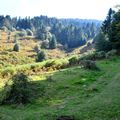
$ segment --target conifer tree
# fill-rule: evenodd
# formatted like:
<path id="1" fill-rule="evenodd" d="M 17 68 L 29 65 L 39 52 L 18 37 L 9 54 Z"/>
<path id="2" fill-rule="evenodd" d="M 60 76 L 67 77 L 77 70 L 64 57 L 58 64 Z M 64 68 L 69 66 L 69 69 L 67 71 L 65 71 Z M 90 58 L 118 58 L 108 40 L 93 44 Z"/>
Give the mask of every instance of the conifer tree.
<path id="1" fill-rule="evenodd" d="M 53 35 L 51 41 L 49 43 L 49 48 L 51 49 L 55 49 L 57 47 L 57 43 L 55 35 Z"/>

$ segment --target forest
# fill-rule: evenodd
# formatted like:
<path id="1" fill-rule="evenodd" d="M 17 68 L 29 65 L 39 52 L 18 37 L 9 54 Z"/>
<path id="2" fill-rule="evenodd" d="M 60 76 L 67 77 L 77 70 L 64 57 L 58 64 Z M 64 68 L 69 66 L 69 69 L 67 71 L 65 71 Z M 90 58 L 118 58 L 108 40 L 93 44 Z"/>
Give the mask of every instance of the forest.
<path id="1" fill-rule="evenodd" d="M 26 34 L 26 30 L 28 31 L 32 31 L 34 37 L 39 39 L 43 41 L 46 40 L 51 41 L 53 35 L 56 40 L 56 41 L 66 47 L 71 48 L 78 47 L 86 44 L 87 41 L 95 37 L 99 30 L 100 29 L 101 21 L 95 20 L 74 19 L 65 19 L 49 18 L 46 16 L 39 16 L 32 18 L 28 17 L 24 18 L 16 18 L 18 17 L 12 18 L 8 15 L 6 16 L 0 16 L 0 25 L 1 29 L 5 27 L 10 31 L 18 30 L 22 32 L 21 33 L 20 35 L 25 36 Z"/>

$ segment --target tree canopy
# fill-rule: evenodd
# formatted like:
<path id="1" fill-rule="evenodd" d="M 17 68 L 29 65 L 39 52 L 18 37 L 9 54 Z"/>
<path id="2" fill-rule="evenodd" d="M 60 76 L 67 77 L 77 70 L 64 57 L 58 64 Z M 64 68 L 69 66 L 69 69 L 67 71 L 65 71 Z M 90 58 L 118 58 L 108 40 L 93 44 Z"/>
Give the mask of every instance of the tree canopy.
<path id="1" fill-rule="evenodd" d="M 117 11 L 116 12 L 114 11 L 110 8 L 107 16 L 102 25 L 101 30 L 102 33 L 100 33 L 97 35 L 95 39 L 97 48 L 98 50 L 102 50 L 104 51 L 113 49 L 120 50 L 120 9 Z"/>
<path id="2" fill-rule="evenodd" d="M 51 40 L 52 35 L 54 35 L 58 43 L 62 44 L 63 46 L 67 44 L 68 48 L 72 48 L 80 46 L 85 44 L 87 40 L 94 38 L 97 33 L 98 33 L 101 23 L 101 21 L 94 20 L 76 19 L 64 19 L 50 18 L 46 16 L 37 16 L 32 18 L 28 17 L 22 18 L 16 18 L 18 17 L 10 18 L 12 17 L 8 15 L 6 16 L 0 16 L 0 28 L 4 27 L 5 28 L 11 31 L 14 30 L 19 30 L 22 32 L 18 35 L 23 36 L 30 35 L 35 37 L 42 41 L 47 40 Z"/>

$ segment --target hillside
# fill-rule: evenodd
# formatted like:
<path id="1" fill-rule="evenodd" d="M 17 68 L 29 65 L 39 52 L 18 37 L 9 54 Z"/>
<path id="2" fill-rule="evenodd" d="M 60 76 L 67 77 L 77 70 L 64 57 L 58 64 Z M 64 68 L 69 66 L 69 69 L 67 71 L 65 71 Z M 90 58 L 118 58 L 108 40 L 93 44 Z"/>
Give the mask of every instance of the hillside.
<path id="1" fill-rule="evenodd" d="M 31 103 L 24 106 L 23 105 L 15 106 L 16 105 L 6 106 L 4 105 L 0 106 L 0 119 L 3 120 L 54 120 L 59 116 L 63 115 L 64 116 L 74 116 L 76 120 L 119 120 L 120 118 L 120 100 L 119 102 L 120 96 L 120 84 L 119 79 L 120 75 L 119 74 L 120 68 L 118 67 L 120 64 L 120 57 L 113 57 L 112 59 L 108 60 L 106 60 L 98 61 L 97 64 L 101 70 L 102 71 L 94 71 L 81 69 L 79 66 L 66 69 L 54 72 L 43 74 L 41 75 L 37 75 L 29 76 L 34 79 L 31 82 L 33 88 L 36 92 L 35 91 L 35 95 L 33 91 L 32 99 L 33 99 Z M 51 76 L 51 80 L 48 79 L 48 76 Z M 41 92 L 45 93 L 41 97 Z M 45 88 L 45 92 L 43 92 L 44 90 Z"/>
<path id="2" fill-rule="evenodd" d="M 101 25 L 101 21 L 94 20 L 78 19 L 64 19 L 50 18 L 46 16 L 39 16 L 31 18 L 30 17 L 22 18 L 12 18 L 8 15 L 4 16 L 0 16 L 0 120 L 120 120 L 120 80 L 119 82 L 120 75 L 120 14 L 120 10 L 115 11 L 110 8 L 108 14 L 106 18 Z"/>
<path id="3" fill-rule="evenodd" d="M 52 18 L 45 16 L 36 16 L 32 18 L 28 17 L 24 18 L 20 18 L 14 17 L 13 18 L 9 15 L 4 16 L 0 15 L 0 30 L 3 30 L 7 32 L 9 36 L 13 31 L 19 31 L 16 35 L 16 36 L 25 37 L 28 35 L 32 36 L 40 41 L 44 41 L 46 40 L 50 42 L 53 38 L 57 41 L 56 42 L 62 45 L 63 47 L 68 48 L 75 48 L 86 44 L 86 43 L 89 39 L 93 39 L 99 31 L 100 30 L 101 22 L 102 21 L 97 20 L 93 20 L 87 19 L 89 20 L 83 19 L 62 19 Z"/>
<path id="4" fill-rule="evenodd" d="M 13 48 L 15 44 L 14 40 L 15 38 L 15 34 L 20 31 L 11 32 L 11 36 L 9 42 L 8 40 L 8 36 L 7 32 L 1 31 L 0 48 L 0 58 L 1 62 L 0 64 L 1 68 L 5 66 L 16 65 L 21 65 L 26 64 L 35 63 L 35 61 L 37 54 L 35 50 L 34 51 L 35 46 L 40 45 L 41 47 L 42 41 L 39 40 L 31 37 L 32 36 L 28 36 L 24 38 L 20 37 L 18 38 L 16 44 L 17 42 L 20 46 L 20 51 L 18 52 L 13 51 Z M 86 43 L 86 44 L 80 47 L 73 48 L 65 50 L 61 44 L 58 44 L 56 49 L 40 49 L 44 51 L 45 51 L 47 55 L 47 59 L 56 59 L 63 58 L 67 56 L 68 57 L 72 55 L 76 55 L 81 54 L 89 51 L 86 50 L 92 50 L 94 49 L 93 45 L 90 40 Z M 88 47 L 87 44 L 90 43 L 90 44 Z"/>

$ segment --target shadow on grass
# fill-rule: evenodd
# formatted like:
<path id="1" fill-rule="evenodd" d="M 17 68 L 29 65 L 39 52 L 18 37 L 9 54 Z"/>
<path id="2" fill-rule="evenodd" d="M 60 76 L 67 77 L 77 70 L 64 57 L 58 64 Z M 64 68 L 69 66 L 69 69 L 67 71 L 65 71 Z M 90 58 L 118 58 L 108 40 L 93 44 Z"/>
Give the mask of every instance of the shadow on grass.
<path id="1" fill-rule="evenodd" d="M 43 117 L 43 120 L 47 120 L 48 116 L 49 118 L 49 120 L 63 120 L 61 119 L 67 116 L 74 116 L 73 113 L 64 113 L 64 109 L 68 109 L 69 112 L 70 107 L 68 108 L 65 106 L 67 105 L 71 106 L 72 103 L 74 106 L 74 102 L 75 101 L 79 102 L 75 99 L 75 100 L 72 99 L 79 93 L 80 98 L 81 97 L 85 96 L 85 99 L 87 99 L 86 94 L 92 94 L 91 90 L 86 91 L 86 86 L 88 86 L 88 84 L 94 81 L 95 81 L 96 77 L 100 76 L 99 72 L 97 71 L 92 71 L 81 69 L 79 68 L 81 67 L 73 67 L 75 68 L 71 68 L 62 70 L 52 73 L 45 74 L 44 80 L 32 81 L 31 80 L 29 81 L 30 97 L 30 103 L 25 104 L 23 108 L 17 107 L 20 105 L 14 105 L 8 104 L 7 103 L 7 107 L 9 105 L 11 111 L 15 109 L 17 111 L 21 110 L 21 114 L 23 113 L 21 109 L 31 111 L 35 110 L 36 111 L 38 110 Z M 5 90 L 1 90 L 0 94 L 2 97 L 0 95 L 0 99 L 1 99 L 6 92 L 6 90 L 10 91 L 8 90 L 10 89 L 3 89 Z M 30 118 L 29 115 L 23 117 L 27 118 L 28 116 L 29 120 L 35 119 L 34 113 L 33 111 L 32 115 L 28 112 L 33 118 L 33 119 Z M 9 84 L 8 88 L 11 87 Z M 4 107 L 5 104 L 1 105 Z M 62 119 L 65 120 L 70 120 L 68 119 Z M 92 77 L 91 78 L 91 79 L 88 78 Z M 23 119 L 26 120 L 28 119 Z"/>

